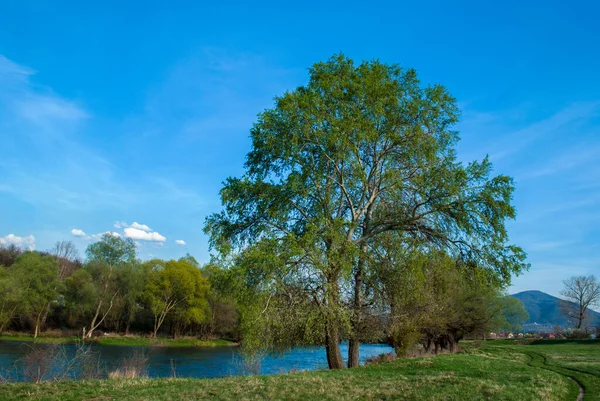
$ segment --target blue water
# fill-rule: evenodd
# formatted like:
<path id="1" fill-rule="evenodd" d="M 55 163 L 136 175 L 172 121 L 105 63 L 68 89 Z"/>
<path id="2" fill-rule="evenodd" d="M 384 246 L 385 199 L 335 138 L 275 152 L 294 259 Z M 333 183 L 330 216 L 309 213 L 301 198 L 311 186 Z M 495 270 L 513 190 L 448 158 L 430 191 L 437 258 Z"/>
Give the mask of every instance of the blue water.
<path id="1" fill-rule="evenodd" d="M 137 354 L 143 353 L 147 358 L 148 377 L 172 377 L 174 373 L 177 377 L 194 378 L 212 378 L 244 374 L 238 347 L 186 348 L 146 347 L 112 346 L 91 346 L 98 358 L 104 371 L 108 372 L 116 369 L 122 365 L 123 361 Z M 260 366 L 260 374 L 276 374 L 294 371 L 314 370 L 327 368 L 326 356 L 324 347 L 309 346 L 305 347 L 296 347 L 280 356 L 265 356 Z M 34 347 L 51 347 L 47 345 L 35 345 L 6 341 L 0 341 L 0 375 L 15 380 L 23 380 L 22 370 L 22 358 Z M 360 355 L 361 365 L 368 357 L 394 351 L 389 346 L 376 344 L 362 344 Z M 76 345 L 62 345 L 67 356 L 72 356 L 76 349 Z M 341 344 L 342 355 L 346 357 L 348 348 L 347 344 Z"/>

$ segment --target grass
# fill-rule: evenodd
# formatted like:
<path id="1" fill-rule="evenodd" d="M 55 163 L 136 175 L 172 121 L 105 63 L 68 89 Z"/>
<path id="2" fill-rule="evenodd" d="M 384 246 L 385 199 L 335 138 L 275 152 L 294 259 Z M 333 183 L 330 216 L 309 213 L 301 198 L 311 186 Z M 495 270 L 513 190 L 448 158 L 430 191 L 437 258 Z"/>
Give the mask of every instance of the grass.
<path id="1" fill-rule="evenodd" d="M 100 337 L 94 340 L 96 344 L 100 345 L 121 346 L 155 346 L 178 347 L 205 347 L 228 346 L 236 345 L 234 343 L 225 339 L 203 340 L 192 338 L 182 338 L 178 339 L 162 338 L 160 337 L 156 339 L 145 337 Z"/>
<path id="2" fill-rule="evenodd" d="M 79 342 L 81 341 L 81 337 L 73 336 L 55 337 L 57 336 L 40 336 L 34 339 L 32 335 L 16 334 L 4 334 L 0 336 L 0 341 L 28 342 L 40 343 L 47 344 L 67 344 Z"/>
<path id="3" fill-rule="evenodd" d="M 600 400 L 600 341 L 584 340 L 567 341 L 561 340 L 553 341 L 535 341 L 523 344 L 514 343 L 497 344 L 490 342 L 483 346 L 483 350 L 497 355 L 508 352 L 517 352 L 530 359 L 526 362 L 531 366 L 541 369 L 555 372 L 578 382 L 583 388 L 585 393 L 584 400 Z M 576 399 L 577 395 L 571 391 L 571 399 Z"/>
<path id="4" fill-rule="evenodd" d="M 598 372 L 600 361 L 600 342 L 587 341 L 555 343 L 551 342 L 520 344 L 516 342 L 488 341 L 484 343 L 466 343 L 465 352 L 451 355 L 400 360 L 348 370 L 307 372 L 274 376 L 252 376 L 215 379 L 122 379 L 70 382 L 48 382 L 37 385 L 24 383 L 0 384 L 0 400 L 34 399 L 43 400 L 117 399 L 122 400 L 192 400 L 199 399 L 222 400 L 236 399 L 243 400 L 351 400 L 520 400 L 576 400 L 579 393 L 579 386 L 569 378 L 573 378 L 585 387 L 585 401 L 600 400 L 600 379 Z"/>
<path id="5" fill-rule="evenodd" d="M 161 337 L 154 339 L 154 338 L 139 336 L 108 336 L 104 337 L 96 337 L 89 342 L 99 345 L 114 346 L 155 346 L 178 347 L 205 347 L 228 346 L 235 345 L 235 343 L 224 339 L 202 340 L 195 338 L 186 338 L 174 339 Z M 33 336 L 18 334 L 5 334 L 0 336 L 0 341 L 28 342 L 44 344 L 72 344 L 81 342 L 81 337 L 73 336 L 40 336 L 34 339 Z"/>

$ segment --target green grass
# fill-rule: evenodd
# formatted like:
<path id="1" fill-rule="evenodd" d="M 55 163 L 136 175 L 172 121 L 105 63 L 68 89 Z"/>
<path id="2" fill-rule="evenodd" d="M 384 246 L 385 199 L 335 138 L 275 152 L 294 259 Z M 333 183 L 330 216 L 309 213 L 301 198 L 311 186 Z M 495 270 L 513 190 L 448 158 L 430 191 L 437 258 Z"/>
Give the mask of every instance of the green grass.
<path id="1" fill-rule="evenodd" d="M 514 342 L 488 341 L 484 343 L 465 343 L 465 351 L 459 354 L 422 358 L 398 360 L 389 363 L 347 370 L 307 372 L 275 376 L 230 377 L 219 379 L 127 379 L 70 382 L 49 382 L 40 384 L 12 383 L 0 385 L 0 400 L 32 399 L 37 400 L 79 400 L 83 399 L 122 400 L 192 400 L 199 399 L 222 400 L 236 399 L 243 400 L 450 400 L 542 400 L 546 401 L 576 400 L 580 387 L 568 377 L 574 378 L 585 387 L 585 401 L 600 400 L 600 379 L 597 375 L 600 362 L 600 343 L 591 341 L 554 343 L 550 342 L 521 344 Z"/>
<path id="2" fill-rule="evenodd" d="M 4 334 L 0 336 L 0 341 L 30 342 L 36 343 L 51 344 L 67 344 L 79 342 L 81 341 L 81 337 L 71 336 L 58 337 L 54 336 L 40 336 L 34 339 L 32 335 L 16 334 Z"/>
<path id="3" fill-rule="evenodd" d="M 571 341 L 558 340 L 554 341 L 535 341 L 524 344 L 513 343 L 497 344 L 492 341 L 482 346 L 483 351 L 498 355 L 508 352 L 517 352 L 527 357 L 530 366 L 558 373 L 566 377 L 570 377 L 580 383 L 584 388 L 585 393 L 584 400 L 600 400 L 600 341 L 584 340 Z M 578 394 L 571 394 L 571 399 L 575 399 Z"/>
<path id="4" fill-rule="evenodd" d="M 160 337 L 156 339 L 139 336 L 107 336 L 95 338 L 89 342 L 99 345 L 116 346 L 155 346 L 178 347 L 204 347 L 227 346 L 236 345 L 233 342 L 221 339 L 207 340 L 202 340 L 194 338 L 187 338 L 173 339 Z M 44 344 L 67 344 L 80 343 L 82 338 L 74 336 L 69 337 L 45 336 L 40 336 L 35 339 L 31 336 L 19 334 L 15 335 L 0 335 L 0 341 L 30 342 Z"/>

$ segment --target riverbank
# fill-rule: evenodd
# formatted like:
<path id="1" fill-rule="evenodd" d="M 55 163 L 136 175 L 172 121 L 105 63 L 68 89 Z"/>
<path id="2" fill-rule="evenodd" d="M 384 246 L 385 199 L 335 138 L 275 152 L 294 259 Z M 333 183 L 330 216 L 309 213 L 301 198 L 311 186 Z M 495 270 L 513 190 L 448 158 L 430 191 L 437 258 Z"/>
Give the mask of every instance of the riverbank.
<path id="1" fill-rule="evenodd" d="M 69 382 L 49 382 L 38 384 L 13 383 L 0 385 L 0 398 L 8 400 L 26 399 L 47 400 L 113 399 L 126 400 L 189 400 L 200 399 L 223 400 L 237 399 L 296 400 L 402 399 L 415 400 L 542 400 L 549 401 L 575 400 L 581 390 L 576 381 L 585 380 L 585 400 L 598 400 L 597 386 L 600 381 L 595 365 L 600 349 L 596 343 L 525 345 L 495 343 L 489 340 L 484 344 L 470 344 L 466 351 L 458 354 L 398 360 L 387 363 L 337 371 L 317 371 L 269 376 L 230 377 L 218 379 L 127 379 Z M 539 359 L 532 359 L 532 355 L 538 355 Z"/>
<path id="2" fill-rule="evenodd" d="M 128 336 L 112 335 L 95 337 L 84 342 L 90 344 L 110 346 L 140 346 L 173 347 L 203 347 L 234 346 L 238 344 L 224 339 L 214 339 L 206 340 L 188 337 L 175 339 L 162 337 L 154 338 L 143 336 L 136 336 L 132 335 Z M 73 336 L 39 336 L 33 339 L 33 336 L 20 334 L 5 334 L 0 336 L 0 341 L 7 341 L 46 344 L 78 344 L 82 342 L 81 337 Z"/>

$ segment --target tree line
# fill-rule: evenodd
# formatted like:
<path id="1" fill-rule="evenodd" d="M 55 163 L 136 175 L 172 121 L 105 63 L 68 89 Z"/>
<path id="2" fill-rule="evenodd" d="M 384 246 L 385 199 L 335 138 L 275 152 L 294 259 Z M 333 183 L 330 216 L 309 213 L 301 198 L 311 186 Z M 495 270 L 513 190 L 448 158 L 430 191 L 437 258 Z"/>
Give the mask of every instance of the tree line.
<path id="1" fill-rule="evenodd" d="M 85 262 L 81 261 L 73 244 L 66 241 L 58 242 L 54 248 L 47 252 L 24 251 L 14 246 L 0 247 L 0 332 L 8 330 L 29 331 L 36 337 L 45 328 L 79 331 L 84 338 L 92 338 L 98 330 L 128 334 L 132 331 L 157 337 L 161 333 L 175 337 L 186 335 L 233 338 L 237 336 L 238 313 L 234 302 L 215 292 L 210 285 L 210 269 L 204 268 L 189 254 L 178 260 L 158 260 L 140 261 L 136 256 L 136 246 L 132 240 L 104 234 L 101 239 L 87 247 Z"/>

